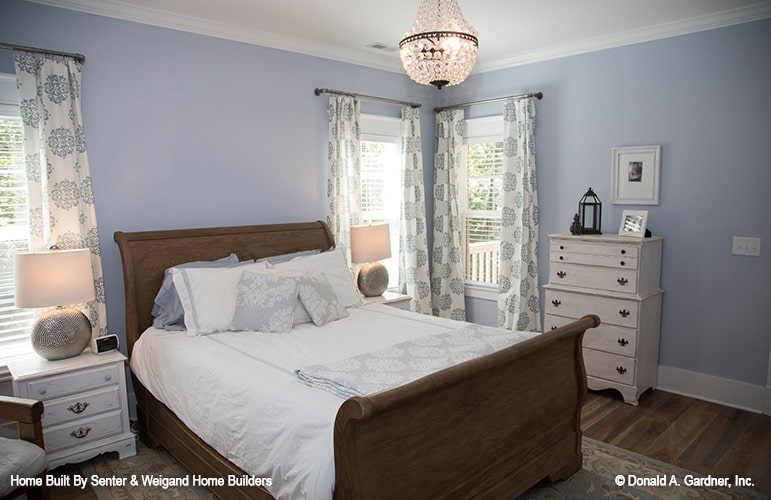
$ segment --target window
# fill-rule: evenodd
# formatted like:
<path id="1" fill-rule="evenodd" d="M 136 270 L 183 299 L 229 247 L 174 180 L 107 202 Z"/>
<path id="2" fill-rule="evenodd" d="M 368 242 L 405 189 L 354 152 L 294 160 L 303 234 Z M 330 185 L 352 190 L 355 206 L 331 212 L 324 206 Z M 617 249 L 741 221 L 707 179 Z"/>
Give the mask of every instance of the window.
<path id="1" fill-rule="evenodd" d="M 396 118 L 361 114 L 362 137 L 361 144 L 361 171 L 362 219 L 364 223 L 377 222 L 389 222 L 392 258 L 380 261 L 387 268 L 389 275 L 389 289 L 398 285 L 398 259 L 401 188 L 400 148 L 401 120 Z"/>
<path id="2" fill-rule="evenodd" d="M 502 189 L 503 167 L 502 116 L 466 120 L 466 135 L 464 139 L 462 163 L 463 167 L 460 193 L 461 227 L 465 247 L 466 281 L 486 285 L 494 285 L 498 283 L 499 265 L 499 255 L 503 194 Z"/>
<path id="3" fill-rule="evenodd" d="M 20 118 L 0 117 L 0 357 L 5 359 L 30 351 L 29 335 L 34 319 L 34 309 L 17 309 L 14 304 L 14 282 L 13 265 L 14 253 L 29 251 L 29 236 L 26 200 L 26 184 L 22 148 L 22 124 Z"/>

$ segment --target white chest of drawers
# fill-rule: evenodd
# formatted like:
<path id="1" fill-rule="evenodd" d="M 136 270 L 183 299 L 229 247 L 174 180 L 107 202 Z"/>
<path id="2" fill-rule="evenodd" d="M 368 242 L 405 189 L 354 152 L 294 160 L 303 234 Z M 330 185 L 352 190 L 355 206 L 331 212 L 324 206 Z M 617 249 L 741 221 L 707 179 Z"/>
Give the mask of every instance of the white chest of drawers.
<path id="1" fill-rule="evenodd" d="M 660 277 L 662 237 L 637 239 L 608 235 L 577 236 L 563 235 L 550 235 L 549 283 L 545 287 L 545 329 L 554 329 L 586 314 L 597 314 L 603 323 L 597 328 L 588 330 L 583 339 L 583 351 L 588 387 L 597 390 L 612 388 L 620 392 L 627 403 L 636 405 L 639 397 L 645 390 L 656 387 L 662 291 L 659 287 Z"/>
<path id="2" fill-rule="evenodd" d="M 117 451 L 121 459 L 136 454 L 135 436 L 130 429 L 128 413 L 125 371 L 125 357 L 118 351 L 97 355 L 87 351 L 79 356 L 62 360 L 48 361 L 39 357 L 33 357 L 9 363 L 9 370 L 13 378 L 14 394 L 19 397 L 41 400 L 45 403 L 42 422 L 49 470 L 66 463 L 76 463 L 84 461 L 104 452 Z"/>

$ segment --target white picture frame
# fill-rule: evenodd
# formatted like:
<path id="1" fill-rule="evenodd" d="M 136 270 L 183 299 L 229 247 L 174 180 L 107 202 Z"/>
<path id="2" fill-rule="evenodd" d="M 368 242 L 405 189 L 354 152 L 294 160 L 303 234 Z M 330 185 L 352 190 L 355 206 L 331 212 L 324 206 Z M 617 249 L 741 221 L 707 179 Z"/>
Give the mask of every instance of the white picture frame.
<path id="1" fill-rule="evenodd" d="M 661 145 L 647 146 L 617 147 L 612 149 L 613 164 L 612 169 L 612 193 L 611 200 L 612 204 L 644 205 L 659 205 L 660 161 Z"/>
<path id="2" fill-rule="evenodd" d="M 645 237 L 647 227 L 648 211 L 646 210 L 624 210 L 622 216 L 618 234 L 621 236 L 641 238 Z"/>

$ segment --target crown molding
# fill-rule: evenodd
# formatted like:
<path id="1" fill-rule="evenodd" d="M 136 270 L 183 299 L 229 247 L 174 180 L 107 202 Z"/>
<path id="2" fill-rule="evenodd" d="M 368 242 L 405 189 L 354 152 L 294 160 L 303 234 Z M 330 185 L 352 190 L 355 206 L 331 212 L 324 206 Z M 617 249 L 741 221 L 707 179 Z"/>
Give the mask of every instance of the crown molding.
<path id="1" fill-rule="evenodd" d="M 26 0 L 34 3 L 133 22 L 256 45 L 394 72 L 403 72 L 401 62 L 395 54 L 378 52 L 374 49 L 357 49 L 252 30 L 230 24 L 210 21 L 205 19 L 174 14 L 148 7 L 140 7 L 117 0 Z M 562 45 L 487 61 L 478 61 L 473 74 L 486 72 L 656 40 L 760 20 L 771 17 L 771 2 L 762 1 L 748 6 L 711 14 L 598 37 L 593 37 Z"/>

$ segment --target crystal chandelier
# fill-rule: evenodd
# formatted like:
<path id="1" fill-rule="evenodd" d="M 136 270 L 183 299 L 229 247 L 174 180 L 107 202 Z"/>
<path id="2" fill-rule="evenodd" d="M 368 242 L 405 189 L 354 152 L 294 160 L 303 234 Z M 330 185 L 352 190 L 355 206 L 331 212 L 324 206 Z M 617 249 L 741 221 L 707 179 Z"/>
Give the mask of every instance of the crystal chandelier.
<path id="1" fill-rule="evenodd" d="M 478 50 L 477 32 L 464 17 L 456 0 L 421 0 L 414 23 L 399 44 L 401 60 L 408 75 L 416 82 L 427 85 L 433 85 L 440 89 L 445 86 L 455 85 L 462 82 L 468 76 L 475 64 Z"/>

